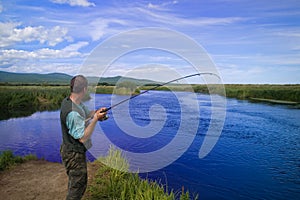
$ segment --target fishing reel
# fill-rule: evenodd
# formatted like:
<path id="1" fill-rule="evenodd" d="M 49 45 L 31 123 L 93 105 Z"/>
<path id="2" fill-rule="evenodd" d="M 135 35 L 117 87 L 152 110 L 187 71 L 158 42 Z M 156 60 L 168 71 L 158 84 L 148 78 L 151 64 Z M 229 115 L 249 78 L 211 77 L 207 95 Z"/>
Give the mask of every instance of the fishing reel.
<path id="1" fill-rule="evenodd" d="M 108 119 L 109 117 L 106 115 L 101 119 L 98 121 L 104 121 Z"/>
<path id="2" fill-rule="evenodd" d="M 101 119 L 97 121 L 104 121 L 108 119 L 109 117 L 106 115 Z M 99 113 L 107 112 L 109 110 L 107 109 L 104 110 Z"/>

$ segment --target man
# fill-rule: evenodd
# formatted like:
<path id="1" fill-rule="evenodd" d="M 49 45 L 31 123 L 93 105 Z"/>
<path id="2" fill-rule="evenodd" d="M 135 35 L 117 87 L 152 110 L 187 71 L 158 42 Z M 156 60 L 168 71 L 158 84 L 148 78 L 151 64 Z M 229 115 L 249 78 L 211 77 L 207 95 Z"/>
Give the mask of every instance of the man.
<path id="1" fill-rule="evenodd" d="M 105 119 L 106 115 L 106 108 L 102 108 L 96 111 L 89 111 L 87 107 L 81 102 L 87 93 L 88 81 L 83 75 L 79 75 L 74 77 L 73 77 L 70 83 L 71 95 L 63 100 L 61 107 L 60 118 L 61 122 L 63 142 L 62 143 L 60 152 L 61 152 L 62 161 L 66 169 L 67 174 L 69 178 L 67 200 L 78 200 L 82 198 L 87 186 L 87 173 L 86 150 L 91 147 L 90 138 L 99 119 L 101 121 Z M 86 123 L 86 119 L 91 118 L 89 117 L 93 116 L 89 123 Z"/>

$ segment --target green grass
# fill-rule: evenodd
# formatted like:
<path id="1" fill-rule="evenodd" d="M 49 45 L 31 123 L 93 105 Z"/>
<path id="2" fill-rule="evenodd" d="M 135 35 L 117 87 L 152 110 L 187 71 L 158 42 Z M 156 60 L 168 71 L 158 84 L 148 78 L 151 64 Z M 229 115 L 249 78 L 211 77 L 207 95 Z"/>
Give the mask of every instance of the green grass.
<path id="1" fill-rule="evenodd" d="M 7 151 L 0 152 L 0 171 L 3 171 L 8 169 L 18 164 L 31 160 L 37 160 L 37 158 L 36 156 L 31 154 L 23 157 L 18 156 L 14 156 L 12 152 L 12 151 L 7 150 Z"/>
<path id="2" fill-rule="evenodd" d="M 140 92 L 139 89 L 133 89 L 124 87 L 108 86 L 95 86 L 97 87 L 93 90 L 91 90 L 91 92 L 95 92 L 97 94 L 110 94 L 127 95 L 138 94 Z"/>
<path id="3" fill-rule="evenodd" d="M 115 86 L 96 86 L 95 90 L 94 92 L 98 94 L 112 94 Z"/>
<path id="4" fill-rule="evenodd" d="M 206 85 L 194 84 L 192 86 L 193 92 L 200 93 L 209 94 L 207 93 L 225 95 L 229 98 L 234 98 L 246 100 L 257 100 L 255 101 L 264 100 L 272 100 L 268 102 L 275 103 L 300 103 L 300 84 L 290 85 L 283 85 L 261 84 L 225 84 L 224 86 L 225 90 L 225 94 L 223 93 L 221 85 L 210 85 L 210 91 Z M 157 90 L 161 90 L 184 91 L 191 91 L 191 87 L 184 85 L 172 85 L 167 87 L 165 86 L 157 88 Z M 152 87 L 146 86 L 142 86 L 144 87 L 140 88 L 146 90 Z"/>
<path id="5" fill-rule="evenodd" d="M 296 102 L 300 103 L 300 85 L 225 85 L 226 92 L 226 96 L 241 99 L 247 99 L 256 98 L 267 99 L 280 100 L 287 101 Z"/>
<path id="6" fill-rule="evenodd" d="M 32 106 L 44 106 L 42 105 L 48 104 L 57 105 L 61 103 L 62 99 L 68 95 L 69 95 L 69 87 L 67 86 L 0 86 L 1 103 L 5 103 L 9 108 L 23 107 Z"/>
<path id="7" fill-rule="evenodd" d="M 137 173 L 131 173 L 127 172 L 129 168 L 129 164 L 122 154 L 122 152 L 113 148 L 111 148 L 108 155 L 105 157 L 101 158 L 96 161 L 100 166 L 97 172 L 96 177 L 94 177 L 92 184 L 88 187 L 87 192 L 85 199 L 92 200 L 104 199 L 110 200 L 114 199 L 119 200 L 175 200 L 173 199 L 188 200 L 193 199 L 188 192 L 182 191 L 175 193 L 172 191 L 168 191 L 167 186 L 160 183 L 156 181 L 152 181 L 145 179 L 140 178 Z M 193 198 L 197 200 L 197 195 Z"/>
<path id="8" fill-rule="evenodd" d="M 59 110 L 62 100 L 66 97 L 70 95 L 70 90 L 69 86 L 0 86 L 0 107 L 1 111 L 0 116 L 0 120 L 7 119 L 14 117 L 19 117 L 28 116 L 38 111 L 42 111 Z M 85 100 L 90 99 L 89 93 L 85 98 Z"/>

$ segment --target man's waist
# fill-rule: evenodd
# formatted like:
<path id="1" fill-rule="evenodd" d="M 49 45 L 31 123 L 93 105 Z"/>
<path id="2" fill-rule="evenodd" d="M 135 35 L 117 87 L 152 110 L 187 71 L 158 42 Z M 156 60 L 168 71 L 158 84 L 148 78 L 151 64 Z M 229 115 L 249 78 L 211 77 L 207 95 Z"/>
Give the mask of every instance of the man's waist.
<path id="1" fill-rule="evenodd" d="M 84 145 L 82 144 L 83 145 L 79 144 L 68 144 L 62 143 L 61 147 L 61 151 L 64 152 L 72 152 L 85 153 L 86 151 L 86 149 Z"/>

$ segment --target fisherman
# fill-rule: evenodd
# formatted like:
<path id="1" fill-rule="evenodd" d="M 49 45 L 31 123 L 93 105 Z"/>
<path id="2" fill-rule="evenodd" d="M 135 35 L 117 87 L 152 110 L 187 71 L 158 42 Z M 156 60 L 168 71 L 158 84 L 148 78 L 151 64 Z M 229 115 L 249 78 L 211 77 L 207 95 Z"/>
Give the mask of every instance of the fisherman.
<path id="1" fill-rule="evenodd" d="M 69 200 L 80 200 L 85 192 L 87 185 L 87 169 L 86 152 L 91 146 L 91 142 L 90 138 L 98 121 L 104 120 L 106 116 L 106 107 L 95 111 L 90 111 L 82 102 L 87 92 L 88 82 L 86 78 L 80 74 L 71 79 L 70 86 L 71 92 L 70 96 L 65 98 L 62 102 L 60 116 L 63 140 L 60 151 L 63 163 L 65 167 L 68 178 L 68 191 L 66 199 Z M 91 118 L 89 124 L 85 123 L 87 118 Z"/>

